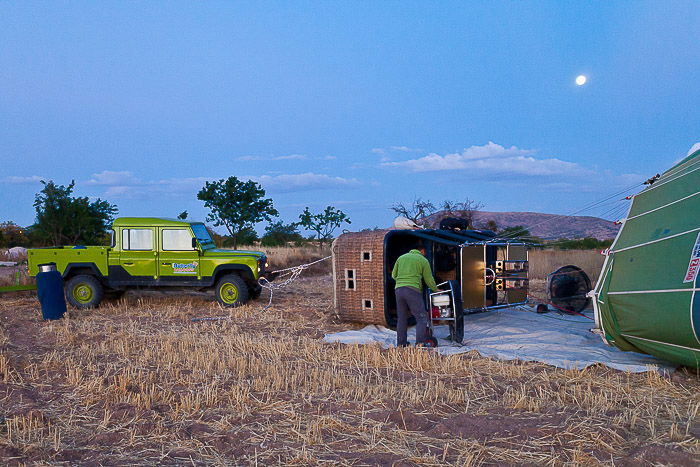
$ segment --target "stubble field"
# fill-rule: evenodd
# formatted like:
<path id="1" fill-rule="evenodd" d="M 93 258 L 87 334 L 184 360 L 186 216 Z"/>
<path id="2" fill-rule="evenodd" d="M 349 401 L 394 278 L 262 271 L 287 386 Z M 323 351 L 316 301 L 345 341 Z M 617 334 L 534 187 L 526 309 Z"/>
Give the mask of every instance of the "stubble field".
<path id="1" fill-rule="evenodd" d="M 659 464 L 694 465 L 700 453 L 700 383 L 697 376 L 682 371 L 669 378 L 653 374 L 631 375 L 601 367 L 569 372 L 534 363 L 498 362 L 474 354 L 446 357 L 415 349 L 383 350 L 377 347 L 322 344 L 322 334 L 354 326 L 338 322 L 333 310 L 329 275 L 301 278 L 292 289 L 276 294 L 273 308 L 261 313 L 261 300 L 243 308 L 225 310 L 200 297 L 167 297 L 130 293 L 93 311 L 71 311 L 66 320 L 42 323 L 37 301 L 30 294 L 5 295 L 0 302 L 0 461 L 4 464 L 44 463 L 83 464 L 354 465 L 400 465 L 607 464 L 622 465 Z M 191 322 L 191 317 L 227 316 L 223 321 Z"/>
<path id="2" fill-rule="evenodd" d="M 237 309 L 222 309 L 206 297 L 129 292 L 120 301 L 107 301 L 96 311 L 70 311 L 65 320 L 41 322 L 39 305 L 33 293 L 0 294 L 0 464 L 60 464 L 367 465 L 658 465 L 696 465 L 700 458 L 700 378 L 684 370 L 666 378 L 654 373 L 628 374 L 602 367 L 570 372 L 535 363 L 501 362 L 481 357 L 475 352 L 460 356 L 443 357 L 428 351 L 323 344 L 323 334 L 363 326 L 339 322 L 332 306 L 332 286 L 327 261 L 310 270 L 289 288 L 275 293 L 273 307 L 263 312 L 267 291 L 258 301 Z M 288 249 L 268 252 L 278 268 L 325 256 L 326 252 Z M 569 255 L 531 256 L 533 269 L 552 270 L 571 261 Z M 598 256 L 582 254 L 578 262 L 594 276 Z M 544 294 L 543 275 L 532 282 L 535 297 Z M 192 322 L 199 317 L 226 317 L 217 321 Z"/>

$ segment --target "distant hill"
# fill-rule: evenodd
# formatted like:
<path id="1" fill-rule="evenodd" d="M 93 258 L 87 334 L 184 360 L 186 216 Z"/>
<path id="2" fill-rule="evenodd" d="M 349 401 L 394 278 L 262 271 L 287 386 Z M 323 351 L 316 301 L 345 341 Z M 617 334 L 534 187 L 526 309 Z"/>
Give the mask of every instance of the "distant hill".
<path id="1" fill-rule="evenodd" d="M 499 229 L 521 225 L 528 229 L 532 235 L 548 240 L 562 238 L 573 239 L 591 237 L 601 240 L 614 238 L 620 228 L 611 221 L 595 217 L 583 216 L 569 216 L 530 212 L 495 212 L 479 211 L 474 213 L 474 226 L 481 229 L 490 220 L 494 220 Z M 428 224 L 442 216 L 441 212 L 425 218 Z"/>

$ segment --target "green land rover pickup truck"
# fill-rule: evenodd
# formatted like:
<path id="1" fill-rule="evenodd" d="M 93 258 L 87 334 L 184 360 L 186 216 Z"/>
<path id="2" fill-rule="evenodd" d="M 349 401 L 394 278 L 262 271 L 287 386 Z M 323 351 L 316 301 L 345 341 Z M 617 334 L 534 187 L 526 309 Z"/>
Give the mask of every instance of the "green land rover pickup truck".
<path id="1" fill-rule="evenodd" d="M 39 271 L 38 265 L 45 263 L 55 263 L 64 280 L 67 301 L 73 306 L 79 308 L 90 308 L 98 306 L 105 294 L 118 295 L 130 288 L 173 287 L 185 287 L 200 290 L 213 290 L 217 301 L 225 306 L 238 306 L 260 295 L 261 289 L 257 279 L 265 272 L 266 258 L 263 252 L 217 249 L 211 237 L 203 223 L 157 218 L 129 218 L 117 218 L 113 224 L 111 246 L 68 246 L 32 249 L 28 250 L 29 274 L 35 276 Z"/>

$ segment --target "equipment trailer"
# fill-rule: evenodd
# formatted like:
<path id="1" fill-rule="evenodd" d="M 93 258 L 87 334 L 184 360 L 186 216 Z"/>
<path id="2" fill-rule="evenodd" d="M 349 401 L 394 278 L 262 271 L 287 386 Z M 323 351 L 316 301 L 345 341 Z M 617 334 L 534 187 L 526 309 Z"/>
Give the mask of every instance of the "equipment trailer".
<path id="1" fill-rule="evenodd" d="M 347 321 L 384 325 L 392 328 L 396 326 L 396 301 L 391 271 L 398 257 L 408 251 L 409 246 L 420 240 L 426 246 L 426 255 L 436 279 L 446 290 L 433 295 L 433 301 L 426 290 L 425 295 L 426 308 L 430 305 L 431 323 L 451 324 L 451 339 L 460 342 L 463 337 L 463 315 L 524 304 L 528 302 L 528 244 L 515 240 L 498 239 L 493 232 L 481 230 L 415 229 L 400 229 L 345 233 L 333 242 L 334 304 L 340 318 Z M 438 307 L 437 316 L 433 307 Z"/>

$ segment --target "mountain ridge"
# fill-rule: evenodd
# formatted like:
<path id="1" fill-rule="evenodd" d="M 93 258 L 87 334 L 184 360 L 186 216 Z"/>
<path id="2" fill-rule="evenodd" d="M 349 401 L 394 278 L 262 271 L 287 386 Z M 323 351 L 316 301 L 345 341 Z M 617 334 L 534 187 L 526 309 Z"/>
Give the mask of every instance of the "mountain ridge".
<path id="1" fill-rule="evenodd" d="M 532 235 L 547 240 L 564 238 L 569 239 L 576 239 L 588 237 L 604 240 L 615 238 L 620 227 L 611 221 L 591 216 L 572 216 L 533 212 L 504 212 L 474 211 L 473 216 L 473 225 L 477 228 L 486 228 L 487 221 L 494 220 L 499 230 L 507 227 L 522 226 L 529 230 Z M 439 212 L 424 218 L 423 223 L 432 224 L 444 216 L 444 212 Z"/>

